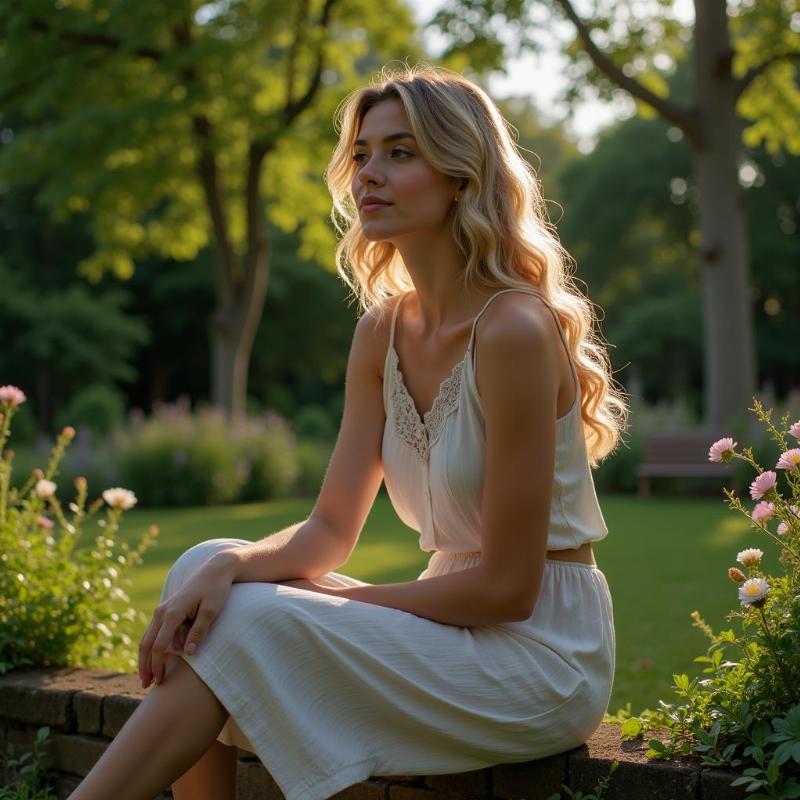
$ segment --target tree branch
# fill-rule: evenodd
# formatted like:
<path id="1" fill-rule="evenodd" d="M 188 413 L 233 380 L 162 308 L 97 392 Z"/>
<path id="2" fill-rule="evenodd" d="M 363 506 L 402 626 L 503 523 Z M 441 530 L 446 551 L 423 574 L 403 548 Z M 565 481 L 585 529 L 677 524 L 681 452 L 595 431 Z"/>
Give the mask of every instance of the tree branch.
<path id="1" fill-rule="evenodd" d="M 311 103 L 320 86 L 324 60 L 324 40 L 322 40 L 316 55 L 315 69 L 305 93 L 295 101 L 289 95 L 286 105 L 283 110 L 283 121 L 288 125 Z M 330 23 L 332 9 L 336 0 L 325 0 L 325 4 L 315 27 L 325 32 Z"/>
<path id="2" fill-rule="evenodd" d="M 627 76 L 592 40 L 590 27 L 577 15 L 570 0 L 556 0 L 566 15 L 575 26 L 588 54 L 595 66 L 615 83 L 630 94 L 655 108 L 663 117 L 681 129 L 689 139 L 698 146 L 702 145 L 701 127 L 698 123 L 696 110 L 681 107 L 670 101 L 657 95 L 635 80 Z"/>
<path id="3" fill-rule="evenodd" d="M 123 42 L 117 38 L 98 33 L 59 30 L 55 28 L 46 21 L 35 17 L 30 22 L 30 27 L 32 31 L 49 33 L 56 32 L 63 41 L 86 46 L 101 46 L 107 49 L 117 50 L 121 48 Z M 131 54 L 157 61 L 165 57 L 162 52 L 150 47 L 139 47 L 130 51 Z"/>
<path id="4" fill-rule="evenodd" d="M 753 80 L 764 72 L 774 63 L 786 60 L 800 61 L 800 51 L 789 51 L 784 53 L 778 53 L 771 56 L 760 64 L 750 69 L 746 74 L 736 81 L 735 86 L 735 96 L 737 100 L 750 84 Z"/>
<path id="5" fill-rule="evenodd" d="M 213 137 L 213 125 L 205 114 L 193 114 L 191 119 L 194 132 L 199 142 L 200 155 L 195 165 L 198 177 L 203 188 L 212 224 L 214 245 L 216 250 L 216 270 L 218 294 L 223 303 L 230 298 L 235 282 L 235 256 L 228 233 L 228 224 L 222 179 L 212 147 Z M 190 23 L 184 20 L 173 28 L 173 35 L 178 48 L 189 49 L 192 43 Z M 181 70 L 182 77 L 187 86 L 198 83 L 199 79 L 193 65 Z"/>

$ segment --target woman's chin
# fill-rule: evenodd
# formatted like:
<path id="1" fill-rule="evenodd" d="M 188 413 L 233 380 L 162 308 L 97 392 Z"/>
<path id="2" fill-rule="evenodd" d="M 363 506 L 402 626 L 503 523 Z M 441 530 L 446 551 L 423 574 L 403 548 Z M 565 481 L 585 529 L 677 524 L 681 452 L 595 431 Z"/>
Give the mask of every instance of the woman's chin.
<path id="1" fill-rule="evenodd" d="M 375 242 L 382 241 L 391 242 L 392 234 L 381 231 L 368 225 L 366 226 L 362 226 L 362 231 L 363 235 L 366 240 Z"/>

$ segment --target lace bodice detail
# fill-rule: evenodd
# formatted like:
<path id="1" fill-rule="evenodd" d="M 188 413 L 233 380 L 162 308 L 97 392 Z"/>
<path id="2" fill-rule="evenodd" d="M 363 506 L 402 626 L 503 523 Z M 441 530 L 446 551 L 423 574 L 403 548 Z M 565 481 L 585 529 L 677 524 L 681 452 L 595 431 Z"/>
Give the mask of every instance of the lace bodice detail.
<path id="1" fill-rule="evenodd" d="M 399 358 L 393 345 L 389 351 L 389 363 L 393 372 L 391 384 L 391 397 L 395 430 L 400 438 L 412 448 L 423 463 L 428 461 L 431 449 L 442 430 L 447 416 L 457 408 L 463 371 L 469 350 L 463 360 L 457 363 L 448 377 L 440 384 L 439 391 L 433 402 L 431 409 L 421 419 L 399 368 Z"/>

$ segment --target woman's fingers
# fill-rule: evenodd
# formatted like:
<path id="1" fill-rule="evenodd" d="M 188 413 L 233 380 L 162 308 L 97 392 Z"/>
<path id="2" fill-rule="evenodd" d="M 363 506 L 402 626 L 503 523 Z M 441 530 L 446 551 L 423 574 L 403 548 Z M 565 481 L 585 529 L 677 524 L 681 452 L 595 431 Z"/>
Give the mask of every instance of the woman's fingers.
<path id="1" fill-rule="evenodd" d="M 158 627 L 157 621 L 154 615 L 139 644 L 139 675 L 143 688 L 147 687 L 152 679 L 152 672 L 150 668 L 150 652 L 152 644 L 155 638 Z"/>
<path id="2" fill-rule="evenodd" d="M 152 643 L 150 659 L 152 676 L 156 684 L 160 684 L 163 680 L 167 664 L 170 659 L 182 651 L 176 651 L 173 645 L 175 640 L 180 638 L 180 630 L 183 623 L 178 624 L 174 615 L 168 612 L 162 618 L 160 627 Z"/>
<path id="3" fill-rule="evenodd" d="M 185 637 L 185 651 L 190 654 L 196 653 L 202 642 L 205 638 L 209 628 L 220 612 L 213 608 L 205 606 L 201 606 L 198 610 L 196 617 L 189 625 L 189 628 Z"/>

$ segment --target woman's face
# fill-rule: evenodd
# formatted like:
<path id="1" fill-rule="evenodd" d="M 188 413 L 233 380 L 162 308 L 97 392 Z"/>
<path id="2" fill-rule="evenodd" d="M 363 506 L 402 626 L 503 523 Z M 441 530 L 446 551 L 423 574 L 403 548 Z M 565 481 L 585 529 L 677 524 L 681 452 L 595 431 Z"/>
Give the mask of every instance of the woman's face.
<path id="1" fill-rule="evenodd" d="M 438 171 L 421 155 L 401 102 L 395 99 L 388 99 L 378 103 L 365 114 L 354 144 L 352 155 L 357 168 L 350 187 L 357 206 L 365 237 L 372 241 L 382 240 L 397 243 L 401 238 L 424 231 L 430 232 L 443 229 L 453 206 L 459 183 L 458 179 L 449 177 Z M 362 202 L 367 195 L 373 195 L 385 202 L 375 206 Z"/>

